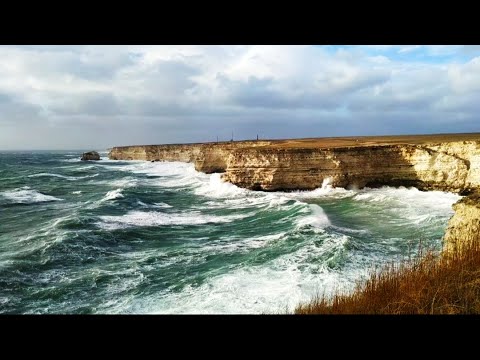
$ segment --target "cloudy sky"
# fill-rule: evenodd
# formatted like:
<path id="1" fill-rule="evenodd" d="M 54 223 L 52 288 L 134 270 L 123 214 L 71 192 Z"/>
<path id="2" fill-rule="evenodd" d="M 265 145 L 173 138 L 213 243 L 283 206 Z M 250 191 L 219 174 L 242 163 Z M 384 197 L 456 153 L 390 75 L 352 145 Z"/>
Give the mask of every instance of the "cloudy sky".
<path id="1" fill-rule="evenodd" d="M 480 46 L 406 46 L 0 46 L 0 149 L 104 149 L 117 145 L 215 141 L 217 136 L 222 140 L 229 140 L 233 130 L 235 139 L 275 138 L 455 132 L 480 132 Z"/>

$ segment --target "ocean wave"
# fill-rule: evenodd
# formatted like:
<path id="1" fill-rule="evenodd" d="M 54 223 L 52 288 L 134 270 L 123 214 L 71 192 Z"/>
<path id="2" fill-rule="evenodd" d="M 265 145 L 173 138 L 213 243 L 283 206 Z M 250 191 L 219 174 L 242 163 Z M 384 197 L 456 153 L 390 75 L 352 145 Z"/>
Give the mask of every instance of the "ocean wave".
<path id="1" fill-rule="evenodd" d="M 243 189 L 236 186 L 230 183 L 226 182 L 221 179 L 221 174 L 217 173 L 209 175 L 207 179 L 204 179 L 194 191 L 196 195 L 204 196 L 212 198 L 233 198 L 244 197 L 248 190 Z"/>
<path id="2" fill-rule="evenodd" d="M 311 227 L 319 229 L 323 229 L 330 225 L 330 221 L 327 215 L 324 211 L 319 205 L 313 204 L 309 204 L 309 209 L 310 211 L 309 215 L 301 217 L 295 222 L 299 228 L 307 227 Z"/>
<path id="3" fill-rule="evenodd" d="M 122 194 L 122 190 L 124 189 L 116 189 L 108 192 L 107 193 L 102 200 L 103 201 L 113 200 L 115 199 L 122 198 L 125 196 Z"/>
<path id="4" fill-rule="evenodd" d="M 228 215 L 224 216 L 206 215 L 199 212 L 173 213 L 165 213 L 154 211 L 149 212 L 137 211 L 131 211 L 123 216 L 100 216 L 101 222 L 96 224 L 101 228 L 107 230 L 113 230 L 131 227 L 160 226 L 171 225 L 181 225 L 185 226 L 206 224 L 211 223 L 226 223 L 249 216 L 248 214 L 244 215 Z"/>
<path id="5" fill-rule="evenodd" d="M 102 180 L 94 182 L 97 184 L 106 185 L 108 185 L 113 187 L 122 188 L 129 188 L 137 186 L 139 182 L 139 180 L 133 177 L 125 177 L 120 179 L 114 180 Z"/>
<path id="6" fill-rule="evenodd" d="M 372 188 L 365 188 L 359 191 L 352 199 L 359 201 L 378 202 L 384 202 L 389 200 L 393 200 L 405 204 L 409 204 L 413 206 L 417 205 L 423 208 L 441 208 L 442 210 L 449 209 L 453 203 L 459 200 L 461 196 L 453 193 L 438 191 L 422 191 L 415 188 L 398 187 L 398 188 L 383 186 L 385 187 L 370 189 Z"/>
<path id="7" fill-rule="evenodd" d="M 79 177 L 62 175 L 61 174 L 49 173 L 39 173 L 37 174 L 29 175 L 28 177 L 32 178 L 37 177 L 53 177 L 62 178 L 71 181 L 75 181 L 88 178 L 93 178 L 99 175 L 98 173 L 91 175 L 83 176 Z"/>
<path id="8" fill-rule="evenodd" d="M 263 248 L 285 237 L 287 233 L 285 232 L 282 232 L 274 234 L 260 236 L 248 237 L 236 238 L 238 237 L 229 237 L 228 240 L 217 242 L 212 244 L 204 245 L 199 249 L 199 255 L 203 254 L 228 253 L 233 253 L 250 251 L 256 249 Z"/>
<path id="9" fill-rule="evenodd" d="M 174 207 L 166 203 L 162 202 L 158 203 L 154 203 L 153 205 L 154 207 L 163 208 L 170 208 Z"/>
<path id="10" fill-rule="evenodd" d="M 168 204 L 163 202 L 150 204 L 147 204 L 139 200 L 138 199 L 137 204 L 143 207 L 150 208 L 172 208 L 172 206 Z"/>
<path id="11" fill-rule="evenodd" d="M 62 201 L 63 199 L 41 193 L 27 186 L 27 187 L 20 188 L 10 191 L 1 192 L 0 195 L 9 200 L 13 203 L 18 203 L 25 204 L 45 202 L 58 201 Z"/>
<path id="12" fill-rule="evenodd" d="M 224 313 L 237 314 L 270 313 L 292 311 L 299 303 L 308 301 L 318 293 L 328 294 L 336 290 L 349 290 L 353 288 L 356 280 L 366 275 L 367 271 L 352 269 L 347 269 L 340 271 L 330 267 L 324 262 L 314 260 L 321 256 L 333 260 L 344 252 L 345 245 L 349 242 L 347 236 L 337 236 L 326 239 L 319 247 L 311 241 L 292 253 L 286 254 L 256 266 L 243 266 L 235 268 L 224 273 L 210 278 L 204 283 L 197 286 L 187 285 L 179 292 L 165 292 L 135 299 L 126 306 L 116 308 L 113 312 L 132 312 L 149 313 L 195 314 Z M 266 238 L 267 244 L 260 240 L 258 246 L 262 247 L 271 242 L 282 238 L 286 234 L 277 234 Z M 212 244 L 211 251 L 219 250 L 228 252 L 231 250 L 228 245 L 217 247 Z M 238 246 L 235 251 L 241 250 L 243 246 Z"/>
<path id="13" fill-rule="evenodd" d="M 361 190 L 351 199 L 374 210 L 381 211 L 378 216 L 387 217 L 394 217 L 389 221 L 392 225 L 403 226 L 413 225 L 421 227 L 428 223 L 433 223 L 448 219 L 453 213 L 452 205 L 462 197 L 456 194 L 438 191 L 431 191 L 427 192 L 421 191 L 415 188 L 404 188 L 384 187 L 373 189 L 366 188 Z"/>

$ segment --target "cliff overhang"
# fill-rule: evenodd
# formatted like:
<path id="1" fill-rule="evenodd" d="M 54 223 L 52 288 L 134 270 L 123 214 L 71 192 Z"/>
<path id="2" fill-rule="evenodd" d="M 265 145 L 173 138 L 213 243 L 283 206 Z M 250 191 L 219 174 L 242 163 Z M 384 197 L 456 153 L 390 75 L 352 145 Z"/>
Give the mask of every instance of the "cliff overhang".
<path id="1" fill-rule="evenodd" d="M 241 187 L 253 190 L 271 191 L 312 190 L 321 186 L 324 180 L 328 178 L 332 186 L 351 188 L 390 186 L 412 186 L 422 190 L 438 190 L 458 193 L 466 197 L 454 205 L 455 214 L 450 220 L 445 236 L 445 242 L 450 243 L 457 239 L 467 239 L 476 236 L 480 228 L 480 208 L 479 204 L 480 178 L 480 134 L 452 134 L 448 135 L 413 136 L 405 137 L 308 139 L 273 141 L 251 141 L 193 144 L 128 146 L 112 148 L 109 154 L 110 159 L 125 160 L 171 161 L 191 162 L 195 164 L 195 169 L 206 173 L 221 172 L 224 180 Z"/>

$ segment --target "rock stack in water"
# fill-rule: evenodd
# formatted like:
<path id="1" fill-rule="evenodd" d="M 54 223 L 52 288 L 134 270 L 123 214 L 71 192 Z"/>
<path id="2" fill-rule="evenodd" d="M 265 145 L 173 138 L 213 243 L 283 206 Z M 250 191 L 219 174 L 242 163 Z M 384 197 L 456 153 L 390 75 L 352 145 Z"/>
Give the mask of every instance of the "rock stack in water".
<path id="1" fill-rule="evenodd" d="M 100 156 L 98 152 L 94 151 L 84 152 L 81 158 L 82 161 L 93 160 L 97 161 L 100 160 Z"/>

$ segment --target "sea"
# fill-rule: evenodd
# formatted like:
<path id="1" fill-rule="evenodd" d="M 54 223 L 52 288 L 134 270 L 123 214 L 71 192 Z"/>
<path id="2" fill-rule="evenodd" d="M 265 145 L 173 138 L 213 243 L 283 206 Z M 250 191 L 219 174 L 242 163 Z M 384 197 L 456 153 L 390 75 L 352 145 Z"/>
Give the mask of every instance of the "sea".
<path id="1" fill-rule="evenodd" d="M 221 174 L 205 174 L 195 171 L 193 164 L 177 162 L 109 161 L 107 151 L 101 152 L 101 161 L 80 161 L 81 151 L 36 151 L 32 152 L 0 152 L 0 314 L 282 314 L 292 312 L 297 305 L 318 296 L 330 296 L 335 292 L 348 292 L 371 273 L 391 263 L 414 257 L 420 249 L 440 250 L 441 242 L 448 220 L 453 214 L 452 206 L 461 196 L 439 191 L 423 192 L 414 188 L 392 187 L 353 189 L 333 188 L 327 179 L 314 191 L 276 192 L 261 192 L 246 190 L 222 181 Z"/>

